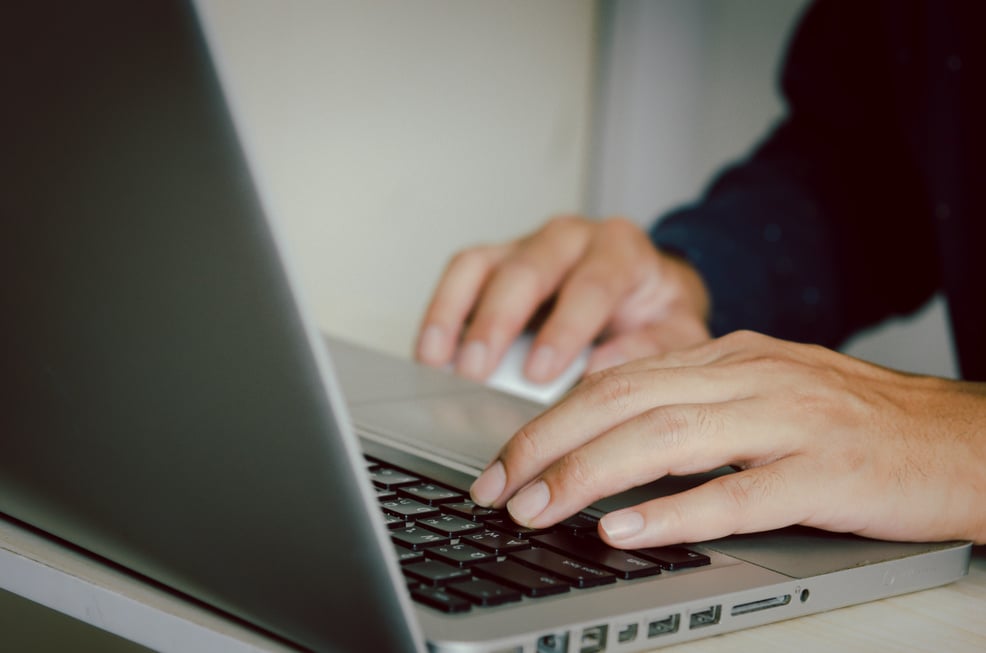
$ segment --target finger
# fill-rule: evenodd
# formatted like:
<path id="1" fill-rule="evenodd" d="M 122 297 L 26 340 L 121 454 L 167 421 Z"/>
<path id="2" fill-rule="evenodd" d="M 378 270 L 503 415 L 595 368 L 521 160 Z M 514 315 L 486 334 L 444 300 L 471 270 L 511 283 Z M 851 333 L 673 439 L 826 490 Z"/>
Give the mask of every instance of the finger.
<path id="1" fill-rule="evenodd" d="M 485 379 L 495 368 L 512 341 L 517 337 L 538 309 L 555 291 L 572 266 L 581 256 L 588 238 L 588 222 L 577 219 L 558 219 L 550 222 L 534 235 L 523 241 L 497 266 L 484 287 L 463 340 L 462 353 L 457 363 L 457 371 L 464 376 L 478 380 Z"/>
<path id="2" fill-rule="evenodd" d="M 623 423 L 657 407 L 681 404 L 709 404 L 749 397 L 748 382 L 730 369 L 710 367 L 676 368 L 654 371 L 644 367 L 634 371 L 626 371 L 632 364 L 595 375 L 579 384 L 563 400 L 529 423 L 507 442 L 498 458 L 501 467 L 480 476 L 473 488 L 473 499 L 484 505 L 502 506 L 508 498 L 563 456 Z M 497 483 L 491 482 L 495 472 Z"/>
<path id="3" fill-rule="evenodd" d="M 561 457 L 506 504 L 514 520 L 526 526 L 545 527 L 565 518 L 597 500 L 669 475 L 683 475 L 712 470 L 733 463 L 744 463 L 787 454 L 787 449 L 777 449 L 773 441 L 750 420 L 755 400 L 741 400 L 726 403 L 665 406 L 646 412 Z"/>
<path id="4" fill-rule="evenodd" d="M 642 359 L 691 348 L 709 341 L 708 331 L 702 321 L 683 316 L 658 324 L 609 337 L 593 349 L 587 362 L 586 375 L 624 364 L 629 361 Z M 680 364 L 680 359 L 675 360 L 675 364 Z M 669 365 L 666 359 L 662 364 Z"/>
<path id="5" fill-rule="evenodd" d="M 734 534 L 764 531 L 809 521 L 823 492 L 802 456 L 790 456 L 770 464 L 719 477 L 693 489 L 608 514 L 600 522 L 600 534 L 610 545 L 622 548 L 638 548 L 710 540 Z"/>
<path id="6" fill-rule="evenodd" d="M 612 220 L 599 225 L 582 258 L 561 285 L 555 306 L 538 333 L 524 372 L 532 381 L 545 382 L 550 381 L 567 368 L 579 353 L 596 338 L 611 319 L 618 306 L 633 291 L 638 275 L 634 237 L 640 228 L 625 221 Z"/>
<path id="7" fill-rule="evenodd" d="M 420 361 L 433 366 L 443 366 L 451 361 L 465 320 L 479 297 L 482 288 L 494 267 L 508 255 L 511 245 L 495 245 L 471 248 L 457 254 L 449 263 L 442 275 L 422 322 L 416 348 L 416 355 Z"/>

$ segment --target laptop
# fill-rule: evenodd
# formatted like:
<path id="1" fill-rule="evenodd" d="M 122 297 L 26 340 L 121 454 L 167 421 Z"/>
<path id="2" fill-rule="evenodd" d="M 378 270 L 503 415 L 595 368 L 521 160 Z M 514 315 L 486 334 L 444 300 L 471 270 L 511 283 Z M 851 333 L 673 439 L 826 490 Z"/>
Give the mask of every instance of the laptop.
<path id="1" fill-rule="evenodd" d="M 596 519 L 608 509 L 700 482 L 706 477 L 671 479 L 604 500 L 551 531 L 533 533 L 468 503 L 467 487 L 505 439 L 539 410 L 535 404 L 340 341 L 325 341 L 308 318 L 272 221 L 264 213 L 221 91 L 195 9 L 181 2 L 28 5 L 9 12 L 2 24 L 3 124 L 0 261 L 4 321 L 3 370 L 6 383 L 0 415 L 0 513 L 308 651 L 568 652 L 639 651 L 943 584 L 967 573 L 969 543 L 890 543 L 796 528 L 680 547 L 624 552 L 606 548 L 593 534 Z"/>

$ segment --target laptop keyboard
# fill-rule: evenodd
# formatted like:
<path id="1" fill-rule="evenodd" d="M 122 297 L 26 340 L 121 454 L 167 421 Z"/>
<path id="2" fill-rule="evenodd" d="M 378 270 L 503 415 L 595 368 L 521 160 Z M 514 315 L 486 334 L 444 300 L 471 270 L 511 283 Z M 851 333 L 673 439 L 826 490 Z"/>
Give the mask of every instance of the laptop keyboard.
<path id="1" fill-rule="evenodd" d="M 418 602 L 447 613 L 467 612 L 478 606 L 494 606 L 582 589 L 653 576 L 668 571 L 711 564 L 708 555 L 678 546 L 625 550 L 611 548 L 596 535 L 597 519 L 585 513 L 577 514 L 550 528 L 533 530 L 512 522 L 506 511 L 477 506 L 464 493 L 367 457 L 367 470 L 376 489 L 381 509 L 412 597 Z"/>

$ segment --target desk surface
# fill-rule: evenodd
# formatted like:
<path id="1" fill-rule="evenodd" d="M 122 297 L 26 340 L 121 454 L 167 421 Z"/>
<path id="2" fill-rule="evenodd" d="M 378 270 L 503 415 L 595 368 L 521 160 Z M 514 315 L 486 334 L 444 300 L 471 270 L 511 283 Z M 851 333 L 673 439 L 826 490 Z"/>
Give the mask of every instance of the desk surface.
<path id="1" fill-rule="evenodd" d="M 0 520 L 0 589 L 4 589 L 154 649 L 187 651 L 284 652 L 291 650 L 278 641 L 185 600 L 161 588 L 139 582 L 131 576 L 11 522 Z M 974 549 L 969 575 L 951 585 L 661 649 L 677 653 L 694 653 L 730 650 L 788 653 L 837 650 L 846 653 L 880 650 L 941 652 L 986 650 L 986 546 Z M 0 631 L 0 649 L 5 649 L 4 633 Z"/>

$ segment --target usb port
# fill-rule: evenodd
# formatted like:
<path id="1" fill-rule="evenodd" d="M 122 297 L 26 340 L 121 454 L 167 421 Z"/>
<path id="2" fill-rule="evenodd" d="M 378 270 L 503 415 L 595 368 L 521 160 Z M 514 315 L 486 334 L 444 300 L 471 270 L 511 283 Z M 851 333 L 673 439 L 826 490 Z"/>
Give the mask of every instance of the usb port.
<path id="1" fill-rule="evenodd" d="M 689 623 L 689 628 L 694 629 L 717 624 L 720 620 L 721 606 L 716 605 L 690 614 Z"/>
<path id="2" fill-rule="evenodd" d="M 580 644 L 579 653 L 597 653 L 606 649 L 607 625 L 597 625 L 599 626 L 590 627 L 583 630 Z"/>
<path id="3" fill-rule="evenodd" d="M 674 614 L 662 619 L 654 620 L 648 623 L 648 638 L 652 638 L 677 632 L 679 627 L 680 615 Z"/>

